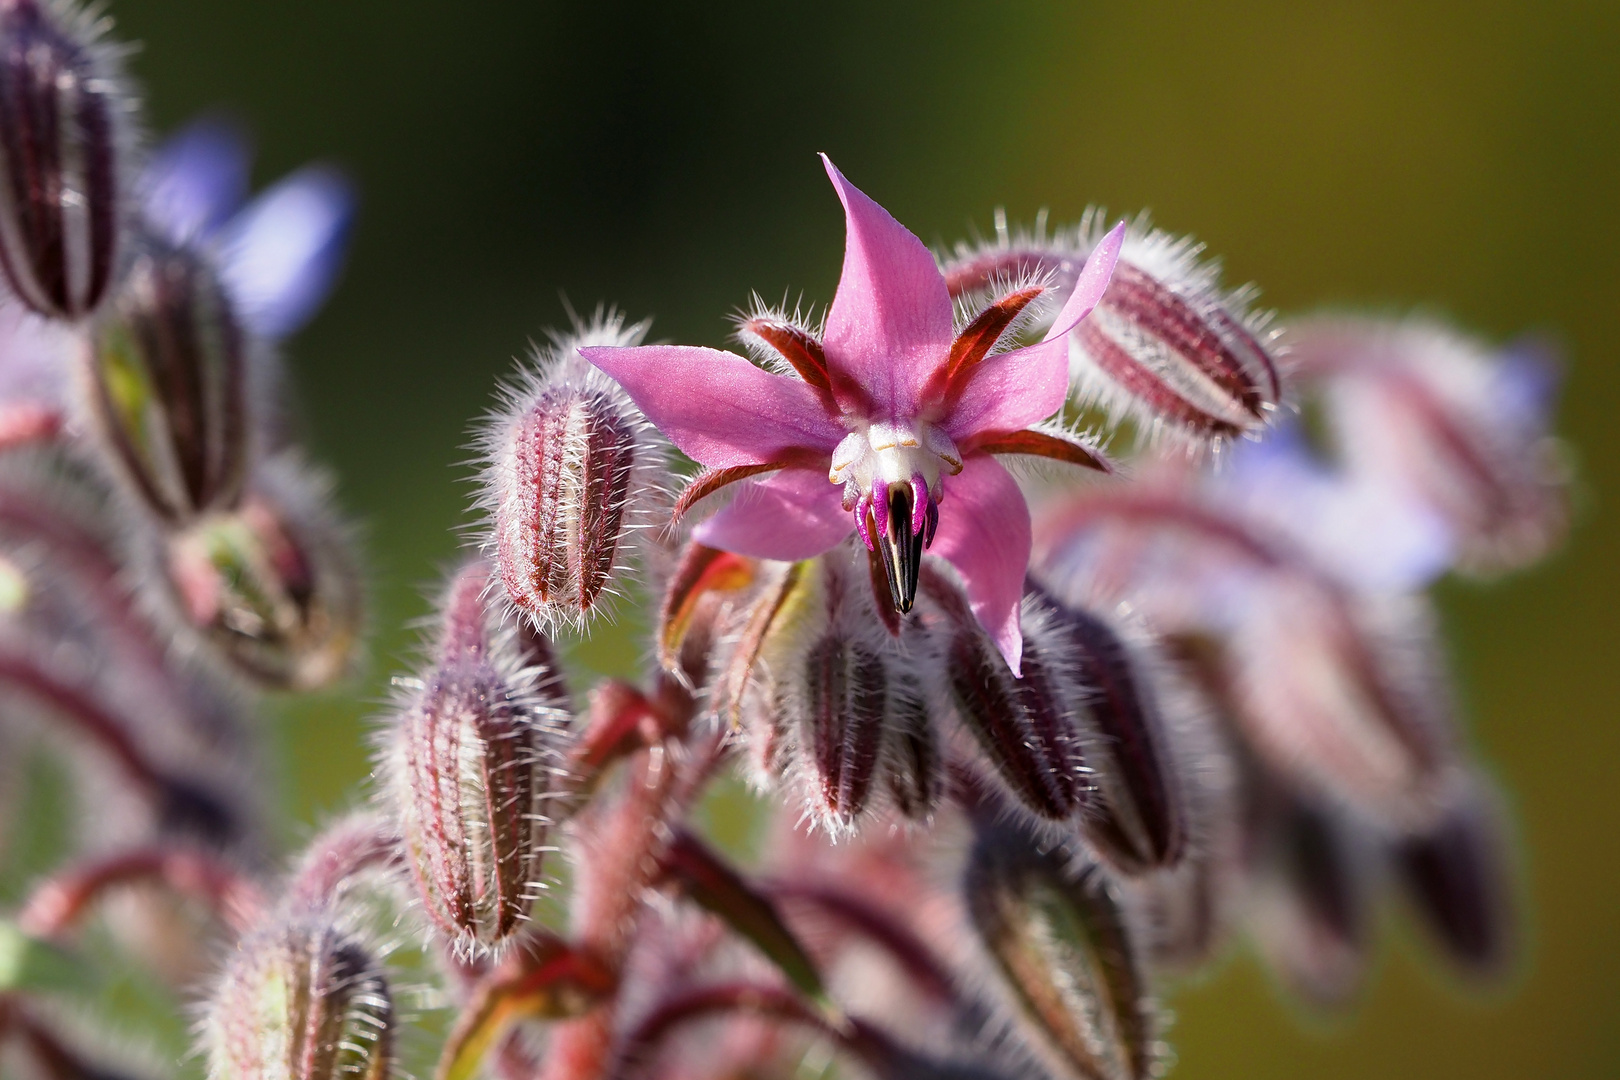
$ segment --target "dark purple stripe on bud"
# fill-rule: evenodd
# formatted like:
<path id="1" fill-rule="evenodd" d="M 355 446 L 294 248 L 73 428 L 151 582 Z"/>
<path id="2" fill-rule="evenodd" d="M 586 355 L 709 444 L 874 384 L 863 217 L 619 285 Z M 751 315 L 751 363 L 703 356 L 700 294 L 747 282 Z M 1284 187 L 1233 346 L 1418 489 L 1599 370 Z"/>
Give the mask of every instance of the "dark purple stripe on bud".
<path id="1" fill-rule="evenodd" d="M 895 806 L 906 816 L 915 820 L 925 820 L 938 804 L 944 790 L 944 769 L 938 738 L 923 695 L 919 688 L 907 686 L 898 681 L 891 689 L 892 705 L 886 728 L 886 773 L 889 790 Z"/>
<path id="2" fill-rule="evenodd" d="M 1109 624 L 1091 613 L 1062 604 L 1032 581 L 1027 587 L 1045 616 L 1040 635 L 1051 635 L 1044 647 L 1059 650 L 1072 666 L 1069 675 L 1082 697 L 1075 711 L 1091 730 L 1086 747 L 1093 769 L 1096 798 L 1081 825 L 1095 851 L 1117 868 L 1130 873 L 1177 863 L 1185 847 L 1186 829 L 1184 799 L 1174 774 L 1166 732 L 1151 687 L 1144 680 L 1126 644 Z"/>
<path id="3" fill-rule="evenodd" d="M 1111 284 L 1093 314 L 1075 329 L 1075 339 L 1093 365 L 1128 401 L 1154 419 L 1165 420 L 1202 437 L 1233 436 L 1263 425 L 1268 408 L 1276 405 L 1281 392 L 1276 367 L 1268 351 L 1216 295 L 1190 296 L 1123 259 L 1117 266 Z"/>
<path id="4" fill-rule="evenodd" d="M 248 434 L 243 333 L 221 282 L 212 267 L 199 255 L 150 241 L 136 257 L 114 301 L 96 321 L 88 350 L 96 420 L 136 492 L 161 518 L 183 522 L 204 511 L 230 508 L 240 496 L 246 467 Z"/>
<path id="5" fill-rule="evenodd" d="M 802 736 L 816 777 L 816 792 L 825 814 L 834 819 L 851 820 L 864 810 L 881 756 L 888 699 L 888 676 L 883 658 L 865 647 L 830 635 L 812 646 L 805 659 L 805 729 Z"/>
<path id="6" fill-rule="evenodd" d="M 609 393 L 558 383 L 541 392 L 511 426 L 502 456 L 507 475 L 495 514 L 501 577 L 509 597 L 521 609 L 545 622 L 560 617 L 576 619 L 592 611 L 623 559 L 627 508 L 638 451 L 636 422 Z"/>
<path id="7" fill-rule="evenodd" d="M 947 679 L 960 716 L 1020 802 L 1043 819 L 1066 820 L 1085 804 L 1088 784 L 1080 729 L 1057 687 L 1039 647 L 1026 639 L 1022 680 L 1014 678 L 999 654 L 974 625 L 958 623 L 950 628 L 944 658 Z"/>
<path id="8" fill-rule="evenodd" d="M 48 317 L 75 319 L 92 311 L 105 295 L 115 267 L 120 219 L 120 108 L 112 78 L 95 54 L 95 43 L 75 37 L 88 22 L 57 15 L 61 7 L 36 0 L 12 0 L 0 6 L 0 261 L 16 295 L 32 310 Z"/>
<path id="9" fill-rule="evenodd" d="M 542 810 L 550 779 L 540 724 L 515 697 L 507 680 L 491 665 L 473 658 L 451 659 L 428 677 L 425 687 L 406 709 L 393 735 L 396 774 L 394 796 L 401 815 L 407 854 L 425 909 L 440 930 L 455 940 L 487 946 L 506 940 L 523 925 L 537 893 L 548 822 Z"/>

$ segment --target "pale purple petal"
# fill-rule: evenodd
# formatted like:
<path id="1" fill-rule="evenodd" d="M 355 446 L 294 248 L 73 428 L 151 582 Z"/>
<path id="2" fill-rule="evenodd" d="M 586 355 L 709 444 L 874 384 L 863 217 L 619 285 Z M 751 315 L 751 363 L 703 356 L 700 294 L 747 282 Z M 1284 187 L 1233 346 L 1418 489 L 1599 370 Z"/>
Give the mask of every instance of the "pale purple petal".
<path id="1" fill-rule="evenodd" d="M 219 229 L 242 204 L 247 196 L 251 148 L 243 129 L 228 119 L 216 116 L 193 122 L 163 143 L 146 166 L 141 181 L 141 197 L 145 220 L 163 237 L 179 245 Z"/>
<path id="2" fill-rule="evenodd" d="M 223 276 L 250 327 L 269 337 L 282 337 L 296 330 L 310 318 L 329 293 L 343 264 L 355 206 L 353 186 L 339 171 L 327 166 L 310 166 L 288 176 L 257 198 L 227 226 L 221 238 Z"/>
<path id="3" fill-rule="evenodd" d="M 817 556 L 843 540 L 854 528 L 853 516 L 842 508 L 840 488 L 828 481 L 825 472 L 794 468 L 739 483 L 734 501 L 695 528 L 693 536 L 698 543 L 750 557 L 795 561 Z"/>
<path id="4" fill-rule="evenodd" d="M 983 431 L 1019 431 L 1054 414 L 1062 407 L 1069 389 L 1069 332 L 1095 308 L 1110 280 L 1126 230 L 1123 222 L 1110 232 L 1090 255 L 1062 309 L 1041 343 L 988 357 L 974 368 L 956 403 L 942 424 L 951 438 L 959 442 Z"/>
<path id="5" fill-rule="evenodd" d="M 926 246 L 879 205 L 848 182 L 824 154 L 825 167 L 846 212 L 846 247 L 841 278 L 828 317 L 823 346 L 833 372 L 861 386 L 873 404 L 875 419 L 903 419 L 916 415 L 919 393 L 937 366 L 947 358 L 953 337 L 953 310 L 946 284 Z"/>
<path id="6" fill-rule="evenodd" d="M 987 454 L 968 457 L 960 474 L 946 478 L 937 534 L 930 551 L 950 562 L 962 577 L 973 614 L 997 645 L 1014 674 L 1021 676 L 1022 639 L 1019 623 L 1019 610 L 1032 543 L 1030 516 L 1022 491 L 1003 467 Z"/>
<path id="7" fill-rule="evenodd" d="M 680 346 L 644 346 L 627 348 L 589 347 L 579 351 L 589 361 L 617 381 L 651 422 L 683 452 L 703 464 L 718 468 L 774 462 L 791 449 L 807 449 L 828 454 L 847 433 L 827 413 L 817 392 L 800 380 L 763 371 L 740 356 L 708 348 Z"/>

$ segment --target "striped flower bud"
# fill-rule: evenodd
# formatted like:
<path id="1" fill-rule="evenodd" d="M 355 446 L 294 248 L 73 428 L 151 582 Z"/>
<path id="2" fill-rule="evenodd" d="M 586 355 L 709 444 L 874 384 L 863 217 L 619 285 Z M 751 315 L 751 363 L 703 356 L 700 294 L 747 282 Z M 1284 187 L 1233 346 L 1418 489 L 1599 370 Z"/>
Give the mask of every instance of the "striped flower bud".
<path id="1" fill-rule="evenodd" d="M 811 812 L 830 833 L 846 832 L 886 788 L 907 815 L 927 816 L 941 789 L 941 765 L 915 658 L 888 632 L 880 616 L 867 552 L 847 542 L 821 558 L 796 565 L 777 588 L 764 590 L 738 648 L 758 642 L 746 665 L 753 676 L 752 707 L 743 710 L 756 762 L 770 775 L 795 774 Z"/>
<path id="2" fill-rule="evenodd" d="M 131 488 L 160 518 L 182 523 L 207 510 L 230 508 L 240 495 L 245 474 L 248 434 L 243 335 L 230 300 L 212 266 L 201 255 L 151 239 L 136 255 L 116 296 L 96 321 L 87 349 L 93 413 Z"/>
<path id="3" fill-rule="evenodd" d="M 1032 580 L 1027 587 L 1023 616 L 1026 637 L 1046 659 L 1078 725 L 1094 792 L 1080 826 L 1092 849 L 1115 868 L 1130 873 L 1173 865 L 1183 855 L 1188 829 L 1184 787 L 1154 685 L 1166 677 L 1143 641 L 1129 641 L 1124 631 L 1101 616 L 1064 603 Z"/>
<path id="4" fill-rule="evenodd" d="M 268 464 L 256 478 L 256 486 L 236 509 L 203 517 L 169 537 L 167 568 L 184 619 L 206 637 L 235 669 L 274 688 L 308 689 L 327 684 L 344 673 L 359 634 L 361 618 L 360 591 L 350 538 L 329 511 L 329 485 L 322 475 L 284 457 Z"/>
<path id="5" fill-rule="evenodd" d="M 1283 393 L 1268 316 L 1248 310 L 1253 289 L 1224 290 L 1216 263 L 1200 260 L 1203 246 L 1150 227 L 1143 216 L 1127 232 L 1111 282 L 1094 311 L 1071 334 L 1071 366 L 1082 405 L 1097 405 L 1117 418 L 1132 417 L 1143 434 L 1153 437 L 1172 434 L 1193 443 L 1214 445 L 1261 429 L 1275 410 Z M 976 295 L 1008 282 L 1052 280 L 1061 290 L 1071 288 L 1086 258 L 1102 238 L 1102 215 L 1089 212 L 1078 228 L 1047 235 L 1043 226 L 1032 234 L 1011 235 L 1004 220 L 998 221 L 996 238 L 976 248 L 961 246 L 944 271 L 952 295 Z"/>
<path id="6" fill-rule="evenodd" d="M 203 1029 L 211 1080 L 383 1080 L 391 1075 L 395 1018 L 385 975 L 364 947 L 322 917 L 314 914 L 301 919 L 279 920 L 240 943 L 209 1003 Z"/>
<path id="7" fill-rule="evenodd" d="M 49 318 L 77 319 L 93 310 L 106 294 L 116 269 L 125 151 L 126 100 L 120 91 L 115 51 L 97 41 L 101 21 L 91 14 L 56 0 L 0 0 L 0 263 L 15 295 L 30 309 Z"/>
<path id="8" fill-rule="evenodd" d="M 968 913 L 983 945 L 1010 990 L 1016 1012 L 1060 1074 L 1082 1080 L 1138 1080 L 1158 1074 L 1160 1052 L 1157 1011 L 1148 994 L 1131 929 L 1119 902 L 1095 867 L 1063 865 L 1061 852 L 1037 844 L 1032 838 L 1009 827 L 987 827 L 981 822 L 963 879 Z"/>
<path id="9" fill-rule="evenodd" d="M 932 567 L 923 567 L 922 589 L 941 614 L 937 637 L 942 676 L 961 720 L 1020 804 L 1044 820 L 1066 820 L 1081 811 L 1090 796 L 1090 781 L 1080 720 L 1076 713 L 1077 689 L 1068 683 L 1069 658 L 1048 650 L 1053 639 L 1026 624 L 1024 631 L 1023 678 L 1014 678 L 994 644 L 985 636 L 956 586 Z"/>
<path id="10" fill-rule="evenodd" d="M 490 568 L 480 560 L 455 576 L 445 599 L 435 666 L 412 692 L 389 733 L 387 755 L 388 790 L 403 831 L 406 854 L 424 909 L 437 928 L 465 951 L 502 944 L 523 927 L 541 887 L 541 867 L 550 823 L 545 804 L 552 790 L 557 765 L 550 747 L 567 717 L 549 705 L 553 673 L 530 664 L 514 627 L 499 631 L 499 612 L 490 608 Z"/>
<path id="11" fill-rule="evenodd" d="M 620 387 L 577 354 L 582 345 L 636 345 L 645 333 L 646 323 L 625 326 L 621 315 L 601 315 L 541 352 L 506 393 L 506 402 L 488 421 L 482 440 L 486 461 L 483 498 L 492 521 L 490 544 L 497 558 L 501 582 L 510 601 L 541 626 L 577 624 L 596 611 L 631 558 L 635 530 L 661 523 L 665 501 L 659 483 L 664 457 L 651 428 Z"/>
<path id="12" fill-rule="evenodd" d="M 1216 266 L 1198 261 L 1202 246 L 1138 223 L 1127 235 L 1114 277 L 1095 311 L 1071 335 L 1082 395 L 1119 415 L 1131 415 L 1149 433 L 1175 432 L 1192 441 L 1218 443 L 1262 428 L 1279 403 L 1283 389 L 1265 326 L 1267 319 L 1247 311 L 1251 290 L 1224 291 L 1219 284 Z"/>

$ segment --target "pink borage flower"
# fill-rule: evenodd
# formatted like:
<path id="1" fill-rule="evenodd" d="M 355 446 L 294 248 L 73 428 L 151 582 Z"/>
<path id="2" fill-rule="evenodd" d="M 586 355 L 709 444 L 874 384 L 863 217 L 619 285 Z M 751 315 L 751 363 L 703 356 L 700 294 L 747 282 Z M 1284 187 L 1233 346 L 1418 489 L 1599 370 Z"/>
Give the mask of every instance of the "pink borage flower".
<path id="1" fill-rule="evenodd" d="M 1123 222 L 1094 249 L 1057 318 L 1040 343 L 999 352 L 994 350 L 1041 286 L 1016 289 L 994 301 L 958 334 L 945 280 L 926 246 L 822 157 L 845 211 L 847 235 L 842 276 L 820 340 L 792 322 L 762 316 L 745 321 L 743 330 L 778 352 L 800 377 L 771 373 L 728 351 L 676 345 L 582 348 L 584 357 L 618 381 L 646 416 L 685 453 L 707 467 L 681 496 L 678 512 L 728 483 L 743 482 L 733 502 L 696 528 L 696 541 L 750 557 L 795 561 L 816 556 L 857 532 L 869 550 L 881 553 L 895 609 L 905 613 L 913 604 L 924 549 L 952 563 L 963 583 L 973 612 L 1017 674 L 1022 650 L 1018 613 L 1031 546 L 1030 514 L 1021 490 L 993 455 L 1036 455 L 1107 470 L 1096 450 L 1060 432 L 1031 429 L 1062 409 L 1070 385 L 1067 334 L 1094 308 L 1109 282 L 1124 233 Z"/>

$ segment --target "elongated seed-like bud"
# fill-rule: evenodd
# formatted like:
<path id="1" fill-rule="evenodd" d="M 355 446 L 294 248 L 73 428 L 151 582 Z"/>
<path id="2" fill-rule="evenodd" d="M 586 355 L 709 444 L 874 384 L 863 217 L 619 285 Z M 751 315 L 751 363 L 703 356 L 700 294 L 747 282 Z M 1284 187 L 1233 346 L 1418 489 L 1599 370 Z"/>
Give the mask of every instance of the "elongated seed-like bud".
<path id="1" fill-rule="evenodd" d="M 794 771 L 817 820 L 833 833 L 849 829 L 880 792 L 887 790 L 910 816 L 926 816 L 941 787 L 940 762 L 914 657 L 908 656 L 879 617 L 866 550 L 847 543 L 817 559 L 802 563 L 761 590 L 722 678 L 722 699 L 748 699 L 741 710 L 756 763 L 768 779 Z"/>
<path id="2" fill-rule="evenodd" d="M 1214 441 L 1250 433 L 1262 427 L 1278 404 L 1283 389 L 1262 320 L 1247 315 L 1244 294 L 1225 294 L 1218 288 L 1214 271 L 1197 263 L 1198 247 L 1157 231 L 1128 236 L 1109 288 L 1092 314 L 1073 331 L 1083 395 L 1118 413 L 1135 415 L 1146 428 L 1174 430 L 1195 441 Z"/>
<path id="3" fill-rule="evenodd" d="M 1468 976 L 1484 979 L 1502 976 L 1511 966 L 1517 934 L 1511 868 L 1500 805 L 1482 777 L 1460 779 L 1448 810 L 1430 830 L 1395 843 L 1392 854 L 1397 877 L 1410 904 L 1449 959 Z"/>
<path id="4" fill-rule="evenodd" d="M 331 516 L 327 480 L 296 461 L 283 457 L 261 469 L 254 487 L 236 510 L 204 516 L 168 538 L 167 569 L 185 620 L 205 636 L 234 668 L 253 679 L 277 687 L 308 689 L 327 684 L 344 673 L 361 628 L 360 585 L 348 534 Z"/>
<path id="5" fill-rule="evenodd" d="M 619 386 L 577 355 L 584 345 L 634 345 L 642 339 L 646 323 L 625 327 L 621 316 L 599 314 L 590 325 L 577 327 L 575 335 L 558 338 L 506 393 L 506 403 L 488 422 L 482 441 L 487 460 L 484 499 L 492 519 L 491 541 L 507 597 L 541 626 L 577 624 L 600 608 L 616 576 L 630 563 L 635 530 L 661 524 L 661 508 L 668 506 L 659 482 L 663 456 L 650 426 Z"/>
<path id="6" fill-rule="evenodd" d="M 1092 850 L 1116 868 L 1131 873 L 1175 864 L 1184 852 L 1187 831 L 1185 799 L 1150 672 L 1116 628 L 1100 616 L 1063 603 L 1033 580 L 1027 586 L 1024 615 L 1026 638 L 1036 640 L 1036 650 L 1049 655 L 1080 726 L 1095 795 L 1081 825 Z"/>
<path id="7" fill-rule="evenodd" d="M 1275 333 L 1267 328 L 1268 316 L 1249 311 L 1252 289 L 1223 290 L 1216 263 L 1200 260 L 1203 246 L 1149 227 L 1144 216 L 1128 230 L 1111 283 L 1095 309 L 1071 334 L 1071 366 L 1082 405 L 1096 404 L 1117 417 L 1133 417 L 1144 435 L 1174 434 L 1194 444 L 1216 444 L 1263 428 L 1279 403 L 1284 389 L 1275 355 Z M 956 296 L 977 295 L 1026 282 L 1051 282 L 1060 291 L 1071 288 L 1087 255 L 1102 237 L 1102 217 L 1089 212 L 1078 228 L 1047 235 L 1044 229 L 1014 238 L 999 224 L 996 239 L 977 248 L 961 247 L 945 269 L 948 288 Z"/>
<path id="8" fill-rule="evenodd" d="M 0 263 L 15 295 L 33 311 L 51 318 L 76 319 L 90 313 L 105 296 L 116 269 L 119 241 L 127 105 L 119 88 L 115 52 L 96 40 L 100 28 L 95 17 L 52 0 L 7 0 L 0 4 Z"/>
<path id="9" fill-rule="evenodd" d="M 388 738 L 389 795 L 401 823 L 408 859 L 423 907 L 438 929 L 465 950 L 499 945 L 521 929 L 542 886 L 541 869 L 550 822 L 545 806 L 557 766 L 551 745 L 567 717 L 550 706 L 545 691 L 547 673 L 525 664 L 512 629 L 498 632 L 489 567 L 480 560 L 457 573 L 446 595 L 436 664 L 404 706 Z"/>
<path id="10" fill-rule="evenodd" d="M 205 511 L 231 508 L 240 494 L 246 470 L 248 434 L 243 334 L 230 301 L 215 271 L 203 256 L 150 239 L 136 255 L 113 302 L 98 316 L 87 347 L 92 408 L 103 438 L 136 495 L 161 518 L 181 523 Z"/>
<path id="11" fill-rule="evenodd" d="M 1063 1074 L 1089 1080 L 1140 1080 L 1155 1074 L 1159 1058 L 1157 1010 L 1149 999 L 1132 935 L 1119 903 L 1096 868 L 1065 866 L 1057 853 L 1008 828 L 988 828 L 981 822 L 964 880 L 968 913 L 987 951 L 1010 988 L 1020 1016 L 1036 1032 L 1036 1042 Z"/>
<path id="12" fill-rule="evenodd" d="M 212 1080 L 385 1080 L 390 1076 L 395 1019 L 386 977 L 365 948 L 318 912 L 279 920 L 250 936 L 239 945 L 210 1001 L 203 1029 Z"/>
<path id="13" fill-rule="evenodd" d="M 1039 636 L 1026 634 L 1023 678 L 1014 678 L 993 643 L 983 633 L 954 584 L 930 567 L 923 567 L 922 589 L 941 613 L 940 627 L 942 675 L 961 719 L 1021 805 L 1047 820 L 1064 820 L 1076 814 L 1086 804 L 1090 783 L 1081 732 L 1070 697 L 1064 694 L 1062 662 L 1043 649 Z"/>

